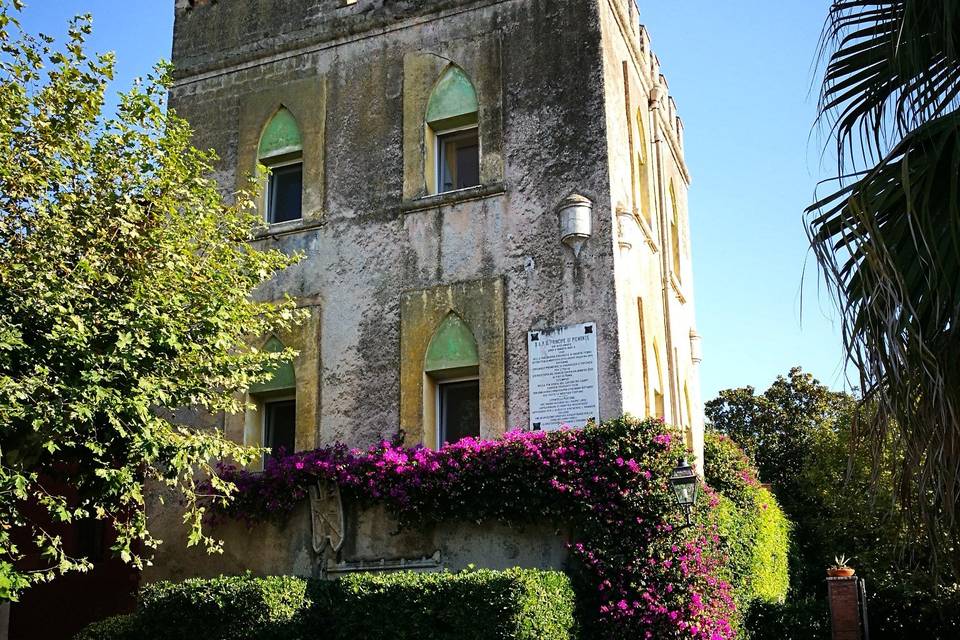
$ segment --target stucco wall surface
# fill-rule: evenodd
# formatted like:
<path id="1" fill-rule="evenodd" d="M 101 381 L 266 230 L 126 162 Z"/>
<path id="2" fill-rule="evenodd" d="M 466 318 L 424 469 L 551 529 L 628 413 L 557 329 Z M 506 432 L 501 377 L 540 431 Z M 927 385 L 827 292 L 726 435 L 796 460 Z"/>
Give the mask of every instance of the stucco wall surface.
<path id="1" fill-rule="evenodd" d="M 609 203 L 598 17 L 595 4 L 584 0 L 514 0 L 503 2 L 359 2 L 356 9 L 333 20 L 355 20 L 351 27 L 313 26 L 297 17 L 319 15 L 329 3 L 287 0 L 285 12 L 270 12 L 256 0 L 234 0 L 179 11 L 174 52 L 181 77 L 170 98 L 174 108 L 195 125 L 198 145 L 216 149 L 222 159 L 218 178 L 228 190 L 254 168 L 250 148 L 267 122 L 254 123 L 246 114 L 252 109 L 261 115 L 287 104 L 304 125 L 304 164 L 317 161 L 309 149 L 323 149 L 323 184 L 304 184 L 310 199 L 309 218 L 292 228 L 274 229 L 259 244 L 302 254 L 304 259 L 261 290 L 263 298 L 307 297 L 319 300 L 322 338 L 317 379 L 322 400 L 316 442 L 344 441 L 356 446 L 395 434 L 400 421 L 400 305 L 402 293 L 486 278 L 502 278 L 505 292 L 505 397 L 507 429 L 528 422 L 526 331 L 586 321 L 598 322 L 601 413 L 609 417 L 621 412 L 611 219 Z M 473 73 L 479 95 L 481 105 L 481 146 L 498 156 L 481 188 L 465 193 L 413 199 L 404 196 L 405 158 L 421 150 L 404 148 L 404 96 L 428 93 L 430 78 L 405 78 L 404 61 L 412 54 L 443 58 Z M 556 205 L 574 190 L 594 200 L 594 235 L 577 260 L 559 241 Z M 321 47 L 276 58 L 267 53 L 321 40 Z M 253 52 L 263 57 L 241 65 L 223 66 Z M 257 42 L 230 36 L 241 31 Z M 484 116 L 497 122 L 484 130 Z M 207 69 L 199 75 L 187 75 L 191 69 Z"/>
<path id="2" fill-rule="evenodd" d="M 568 556 L 566 544 L 568 530 L 547 525 L 528 525 L 512 527 L 495 523 L 450 522 L 403 530 L 396 519 L 381 507 L 367 508 L 346 504 L 346 543 L 336 555 L 328 548 L 319 554 L 314 552 L 309 504 L 305 502 L 284 521 L 250 524 L 229 520 L 210 525 L 208 532 L 223 541 L 223 554 L 210 554 L 200 547 L 187 548 L 185 530 L 178 522 L 179 510 L 168 507 L 162 510 L 164 522 L 159 523 L 167 533 L 153 564 L 145 568 L 143 578 L 146 582 L 242 574 L 248 570 L 256 575 L 287 575 L 334 578 L 352 571 L 373 570 L 460 571 L 471 565 L 494 569 L 521 567 L 564 570 Z"/>

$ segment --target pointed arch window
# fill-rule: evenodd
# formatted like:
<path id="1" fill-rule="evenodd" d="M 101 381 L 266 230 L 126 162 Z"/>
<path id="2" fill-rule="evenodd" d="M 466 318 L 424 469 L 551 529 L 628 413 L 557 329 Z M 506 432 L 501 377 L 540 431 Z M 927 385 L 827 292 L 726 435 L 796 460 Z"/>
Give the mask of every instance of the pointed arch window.
<path id="1" fill-rule="evenodd" d="M 693 411 L 688 384 L 685 381 L 684 386 L 684 399 L 686 414 L 686 422 L 684 426 L 684 432 L 687 448 L 691 450 L 693 449 L 693 428 L 694 420 Z"/>
<path id="2" fill-rule="evenodd" d="M 258 149 L 258 161 L 270 170 L 266 191 L 266 200 L 265 217 L 268 223 L 279 223 L 302 219 L 303 164 L 303 149 L 300 129 L 294 116 L 287 108 L 281 107 L 274 115 L 263 131 Z"/>
<path id="3" fill-rule="evenodd" d="M 480 397 L 479 360 L 476 340 L 469 328 L 459 316 L 451 312 L 438 327 L 426 352 L 424 367 L 425 383 L 425 413 L 433 413 L 433 420 L 425 420 L 425 424 L 434 423 L 437 445 L 455 442 L 465 437 L 480 437 Z"/>
<path id="4" fill-rule="evenodd" d="M 260 407 L 262 446 L 270 449 L 270 457 L 279 457 L 283 454 L 292 454 L 296 447 L 296 379 L 293 364 L 288 362 L 277 367 L 269 380 L 251 386 L 250 394 Z M 271 337 L 262 349 L 267 352 L 278 353 L 284 350 L 285 346 L 275 337 Z"/>
<path id="5" fill-rule="evenodd" d="M 644 409 L 645 415 L 649 415 L 650 410 L 649 393 L 650 374 L 648 365 L 647 348 L 647 340 L 645 324 L 644 307 L 642 298 L 637 298 L 637 306 L 639 341 L 640 362 L 642 369 L 642 378 L 644 402 Z"/>
<path id="6" fill-rule="evenodd" d="M 480 142 L 478 124 L 479 103 L 474 85 L 464 71 L 459 67 L 451 64 L 443 73 L 434 88 L 429 100 L 425 117 L 427 140 L 426 175 L 431 193 L 441 193 L 480 185 Z"/>
<path id="7" fill-rule="evenodd" d="M 654 343 L 654 354 L 656 370 L 656 382 L 654 390 L 654 417 L 665 417 L 665 405 L 664 382 L 664 376 L 659 347 L 658 343 Z"/>
<path id="8" fill-rule="evenodd" d="M 668 191 L 668 205 L 667 212 L 670 216 L 670 230 L 673 272 L 679 282 L 681 279 L 681 253 L 679 207 L 677 203 L 675 186 L 671 179 Z"/>
<path id="9" fill-rule="evenodd" d="M 651 230 L 655 229 L 655 222 L 652 208 L 650 204 L 649 190 L 650 186 L 648 164 L 648 145 L 645 122 L 647 111 L 643 108 L 639 108 L 636 115 L 636 128 L 637 132 L 636 147 L 637 187 L 637 194 L 639 201 L 637 207 L 647 223 Z"/>

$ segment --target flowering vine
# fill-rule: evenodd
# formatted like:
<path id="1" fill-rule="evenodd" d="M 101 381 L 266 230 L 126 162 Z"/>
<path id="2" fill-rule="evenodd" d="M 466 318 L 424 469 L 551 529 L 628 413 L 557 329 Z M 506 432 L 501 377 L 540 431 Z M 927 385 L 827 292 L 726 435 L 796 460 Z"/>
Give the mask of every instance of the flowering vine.
<path id="1" fill-rule="evenodd" d="M 384 442 L 363 451 L 336 445 L 268 461 L 262 474 L 224 467 L 220 476 L 238 487 L 233 500 L 217 502 L 220 513 L 249 521 L 283 517 L 306 498 L 309 487 L 318 480 L 337 481 L 345 498 L 367 503 L 382 502 L 398 517 L 402 526 L 418 526 L 448 520 L 518 522 L 550 522 L 571 527 L 574 537 L 568 544 L 582 587 L 584 612 L 590 632 L 601 638 L 685 638 L 725 640 L 733 637 L 736 612 L 730 585 L 721 578 L 724 559 L 717 551 L 718 537 L 709 524 L 709 513 L 717 502 L 707 491 L 699 508 L 701 525 L 684 530 L 668 484 L 669 474 L 684 451 L 679 433 L 659 420 L 639 420 L 628 417 L 581 429 L 552 432 L 510 432 L 498 440 L 484 441 L 468 438 L 435 450 L 418 447 L 410 449 Z"/>

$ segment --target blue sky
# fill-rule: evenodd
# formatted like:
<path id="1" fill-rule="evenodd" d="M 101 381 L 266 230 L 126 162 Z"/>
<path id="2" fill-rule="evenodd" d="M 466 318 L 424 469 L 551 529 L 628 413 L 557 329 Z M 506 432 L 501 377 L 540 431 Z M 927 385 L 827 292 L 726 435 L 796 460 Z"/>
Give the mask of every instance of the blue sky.
<path id="1" fill-rule="evenodd" d="M 719 389 L 747 385 L 765 388 L 775 376 L 799 364 L 835 389 L 844 387 L 841 341 L 832 304 L 822 290 L 816 267 L 808 253 L 801 212 L 810 203 L 818 180 L 830 174 L 819 158 L 823 139 L 814 129 L 816 77 L 813 66 L 819 33 L 829 4 L 827 0 L 795 0 L 771 3 L 767 0 L 641 0 L 640 10 L 685 124 L 686 157 L 693 177 L 690 205 L 698 326 L 704 339 L 703 400 L 713 398 Z M 93 50 L 117 52 L 117 90 L 128 87 L 134 77 L 146 74 L 157 59 L 170 57 L 174 0 L 31 0 L 23 19 L 26 29 L 61 36 L 70 16 L 87 12 L 94 15 Z"/>
<path id="2" fill-rule="evenodd" d="M 844 388 L 842 345 L 836 311 L 810 255 L 801 212 L 811 203 L 818 180 L 829 176 L 830 163 L 820 163 L 824 137 L 814 128 L 817 82 L 814 65 L 819 35 L 829 7 L 828 0 L 736 0 L 725 3 L 707 0 L 649 0 L 640 2 L 641 20 L 646 26 L 684 123 L 686 159 L 693 177 L 689 198 L 698 328 L 703 337 L 704 358 L 701 374 L 704 401 L 714 397 L 719 389 L 748 384 L 765 389 L 775 376 L 798 364 L 832 387 Z"/>

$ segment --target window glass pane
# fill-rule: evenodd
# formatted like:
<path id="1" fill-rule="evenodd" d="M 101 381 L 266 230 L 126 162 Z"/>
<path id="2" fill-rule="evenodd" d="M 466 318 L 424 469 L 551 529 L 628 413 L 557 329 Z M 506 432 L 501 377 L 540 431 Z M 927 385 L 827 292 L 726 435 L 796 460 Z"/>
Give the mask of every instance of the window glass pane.
<path id="1" fill-rule="evenodd" d="M 453 443 L 467 436 L 479 437 L 480 433 L 479 398 L 479 380 L 440 384 L 440 415 L 441 419 L 440 442 Z"/>
<path id="2" fill-rule="evenodd" d="M 270 178 L 268 205 L 268 222 L 274 223 L 300 219 L 302 215 L 302 163 L 298 163 L 273 169 Z"/>
<path id="3" fill-rule="evenodd" d="M 294 399 L 283 401 L 264 403 L 265 421 L 264 446 L 271 449 L 270 456 L 275 458 L 295 452 L 295 437 L 296 403 Z"/>
<path id="4" fill-rule="evenodd" d="M 456 179 L 456 158 L 454 142 L 447 137 L 441 137 L 439 142 L 440 154 L 440 166 L 438 191 L 443 192 L 455 189 Z"/>
<path id="5" fill-rule="evenodd" d="M 479 142 L 477 130 L 472 129 L 465 131 L 452 133 L 438 136 L 439 158 L 439 177 L 438 192 L 442 192 L 480 185 L 479 170 Z"/>
<path id="6" fill-rule="evenodd" d="M 479 146 L 475 136 L 474 137 L 472 143 L 465 142 L 457 147 L 457 189 L 479 185 Z"/>

